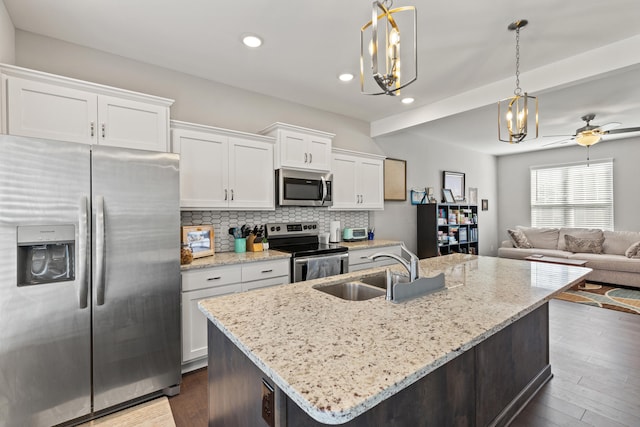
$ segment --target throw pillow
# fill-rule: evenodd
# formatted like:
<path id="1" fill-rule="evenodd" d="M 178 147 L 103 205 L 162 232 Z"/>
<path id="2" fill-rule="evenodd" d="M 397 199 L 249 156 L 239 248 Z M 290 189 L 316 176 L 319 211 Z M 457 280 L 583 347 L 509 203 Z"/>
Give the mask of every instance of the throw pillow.
<path id="1" fill-rule="evenodd" d="M 633 243 L 626 251 L 625 254 L 628 258 L 640 258 L 640 241 Z"/>
<path id="2" fill-rule="evenodd" d="M 526 236 L 522 230 L 516 229 L 514 230 L 509 228 L 508 232 L 511 238 L 513 243 L 516 248 L 520 248 L 529 249 L 533 247 L 528 240 Z"/>
<path id="3" fill-rule="evenodd" d="M 585 238 L 581 238 L 566 234 L 565 239 L 566 250 L 571 252 L 578 253 L 591 253 L 598 254 L 602 253 L 602 246 L 604 241 L 604 237 L 595 239 Z"/>

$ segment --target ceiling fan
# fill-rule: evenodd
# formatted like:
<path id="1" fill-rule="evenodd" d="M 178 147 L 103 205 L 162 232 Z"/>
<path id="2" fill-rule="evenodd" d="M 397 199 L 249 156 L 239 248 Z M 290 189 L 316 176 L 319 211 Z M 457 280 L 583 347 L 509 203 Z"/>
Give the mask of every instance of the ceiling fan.
<path id="1" fill-rule="evenodd" d="M 591 113 L 581 117 L 582 120 L 586 122 L 586 125 L 577 129 L 574 135 L 550 135 L 546 137 L 569 137 L 564 139 L 543 145 L 543 146 L 562 145 L 574 140 L 580 145 L 588 147 L 601 141 L 603 135 L 616 134 L 634 132 L 640 132 L 640 127 L 614 129 L 622 124 L 618 122 L 612 122 L 602 125 L 591 125 L 591 121 L 595 119 L 595 114 Z"/>

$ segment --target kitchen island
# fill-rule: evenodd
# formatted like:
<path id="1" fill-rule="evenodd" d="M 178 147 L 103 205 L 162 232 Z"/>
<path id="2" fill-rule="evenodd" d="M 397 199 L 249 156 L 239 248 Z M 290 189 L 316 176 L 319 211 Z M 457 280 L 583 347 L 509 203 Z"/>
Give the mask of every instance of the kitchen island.
<path id="1" fill-rule="evenodd" d="M 391 303 L 380 297 L 364 301 L 346 301 L 316 290 L 313 286 L 336 283 L 385 271 L 379 268 L 255 291 L 248 295 L 232 295 L 202 301 L 199 306 L 209 319 L 209 389 L 210 425 L 259 425 L 266 404 L 274 425 L 446 425 L 499 425 L 507 423 L 532 394 L 551 377 L 548 355 L 548 299 L 579 281 L 591 270 L 586 268 L 519 261 L 499 258 L 455 254 L 420 261 L 420 275 L 428 277 L 444 272 L 447 289 L 400 304 Z"/>

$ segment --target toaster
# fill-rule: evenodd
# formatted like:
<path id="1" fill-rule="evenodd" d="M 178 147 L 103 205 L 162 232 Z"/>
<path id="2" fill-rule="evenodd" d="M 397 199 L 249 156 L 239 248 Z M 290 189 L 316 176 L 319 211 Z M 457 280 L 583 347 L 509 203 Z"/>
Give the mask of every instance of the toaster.
<path id="1" fill-rule="evenodd" d="M 343 241 L 358 241 L 367 239 L 368 231 L 366 227 L 355 227 L 351 228 L 346 226 L 343 231 Z"/>

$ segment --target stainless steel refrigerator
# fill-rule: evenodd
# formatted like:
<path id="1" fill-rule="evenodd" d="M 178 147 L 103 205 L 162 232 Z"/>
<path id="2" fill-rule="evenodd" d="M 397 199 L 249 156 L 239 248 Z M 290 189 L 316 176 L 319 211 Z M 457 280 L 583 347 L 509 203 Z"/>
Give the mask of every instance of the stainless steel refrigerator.
<path id="1" fill-rule="evenodd" d="M 0 134 L 0 426 L 48 426 L 104 412 L 116 406 L 150 397 L 154 393 L 170 394 L 179 391 L 180 375 L 179 173 L 177 156 L 172 154 L 15 137 Z"/>

